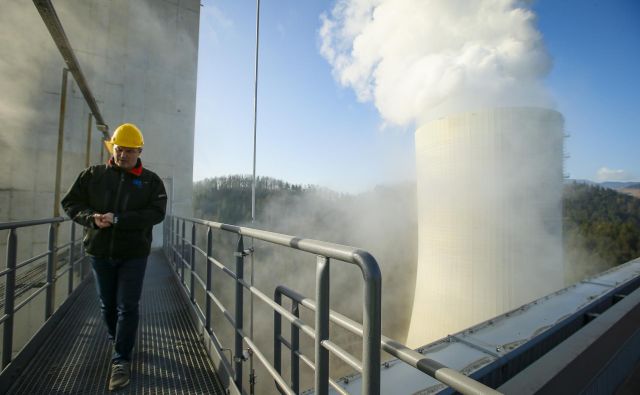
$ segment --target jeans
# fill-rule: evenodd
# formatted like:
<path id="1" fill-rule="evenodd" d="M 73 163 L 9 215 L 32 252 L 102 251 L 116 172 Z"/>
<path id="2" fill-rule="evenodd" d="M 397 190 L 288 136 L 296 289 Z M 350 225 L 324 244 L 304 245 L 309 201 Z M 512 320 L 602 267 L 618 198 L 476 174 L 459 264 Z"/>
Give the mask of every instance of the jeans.
<path id="1" fill-rule="evenodd" d="M 130 259 L 114 259 L 91 257 L 91 261 L 102 314 L 107 327 L 109 337 L 114 343 L 114 352 L 111 361 L 130 361 L 132 352 L 135 342 L 139 317 L 138 308 L 147 261 L 147 257 Z"/>

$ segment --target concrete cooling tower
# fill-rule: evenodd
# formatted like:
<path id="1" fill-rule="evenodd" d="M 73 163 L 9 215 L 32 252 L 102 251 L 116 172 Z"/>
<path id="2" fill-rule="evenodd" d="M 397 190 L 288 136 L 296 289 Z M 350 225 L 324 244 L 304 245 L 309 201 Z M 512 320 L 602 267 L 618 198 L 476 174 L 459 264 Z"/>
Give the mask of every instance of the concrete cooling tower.
<path id="1" fill-rule="evenodd" d="M 436 120 L 418 129 L 416 133 L 416 149 L 419 241 L 418 264 L 414 304 L 407 342 L 409 346 L 417 347 L 493 317 L 563 287 L 562 243 L 563 129 L 564 122 L 561 114 L 550 110 L 534 108 L 504 108 L 462 114 Z"/>

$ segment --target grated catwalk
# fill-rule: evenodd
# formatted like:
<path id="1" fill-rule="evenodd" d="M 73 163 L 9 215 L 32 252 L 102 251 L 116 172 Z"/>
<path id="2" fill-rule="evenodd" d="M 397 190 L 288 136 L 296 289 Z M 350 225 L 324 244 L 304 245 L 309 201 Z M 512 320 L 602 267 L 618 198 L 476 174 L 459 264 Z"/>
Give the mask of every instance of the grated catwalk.
<path id="1" fill-rule="evenodd" d="M 188 309 L 163 255 L 159 252 L 153 252 L 149 258 L 141 303 L 138 336 L 132 362 L 132 376 L 130 385 L 121 391 L 109 392 L 107 386 L 110 365 L 111 349 L 98 307 L 97 297 L 93 283 L 86 286 L 57 328 L 52 332 L 51 339 L 38 352 L 32 361 L 7 393 L 12 394 L 224 394 L 211 363 L 200 342 L 195 328 L 190 320 Z"/>

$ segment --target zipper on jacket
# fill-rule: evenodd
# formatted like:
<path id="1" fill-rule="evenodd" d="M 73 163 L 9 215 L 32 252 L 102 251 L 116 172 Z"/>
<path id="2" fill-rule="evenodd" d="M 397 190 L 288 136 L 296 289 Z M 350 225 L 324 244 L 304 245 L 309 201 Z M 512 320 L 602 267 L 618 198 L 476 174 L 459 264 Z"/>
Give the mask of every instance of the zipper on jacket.
<path id="1" fill-rule="evenodd" d="M 116 215 L 117 210 L 121 192 L 122 186 L 124 184 L 125 174 L 124 172 L 121 172 L 120 181 L 118 186 L 114 203 L 113 207 L 114 211 L 113 214 Z M 115 224 L 112 224 L 110 245 L 109 250 L 109 255 L 110 259 L 113 259 L 113 252 L 115 240 Z"/>

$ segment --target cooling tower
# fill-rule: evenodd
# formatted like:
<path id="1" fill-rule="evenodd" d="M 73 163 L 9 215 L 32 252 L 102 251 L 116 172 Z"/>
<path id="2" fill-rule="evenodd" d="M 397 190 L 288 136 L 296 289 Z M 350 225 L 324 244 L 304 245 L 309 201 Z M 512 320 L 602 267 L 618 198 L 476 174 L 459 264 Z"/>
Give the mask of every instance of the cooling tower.
<path id="1" fill-rule="evenodd" d="M 409 346 L 417 347 L 493 317 L 563 287 L 562 244 L 563 128 L 563 117 L 555 111 L 535 108 L 504 108 L 462 114 L 432 121 L 416 131 L 416 149 L 419 243 L 416 285 L 412 315 L 407 342 Z"/>

